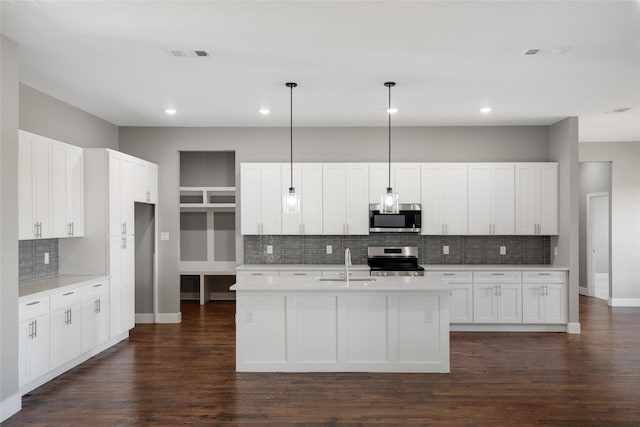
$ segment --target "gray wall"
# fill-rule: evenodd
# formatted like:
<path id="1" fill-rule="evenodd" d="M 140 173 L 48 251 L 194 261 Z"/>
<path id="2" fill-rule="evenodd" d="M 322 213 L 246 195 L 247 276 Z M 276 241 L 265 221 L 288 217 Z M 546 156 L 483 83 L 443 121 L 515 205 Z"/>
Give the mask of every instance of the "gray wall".
<path id="1" fill-rule="evenodd" d="M 164 128 L 120 127 L 120 150 L 159 164 L 159 193 L 158 210 L 159 232 L 170 232 L 170 240 L 159 242 L 158 254 L 159 274 L 159 313 L 179 313 L 179 272 L 178 268 L 179 250 L 179 151 L 235 151 L 237 183 L 240 162 L 283 162 L 289 160 L 289 128 Z M 478 161 L 549 161 L 549 128 L 545 126 L 487 127 L 404 127 L 394 129 L 392 161 Z M 387 128 L 345 128 L 294 128 L 294 161 L 323 162 L 369 162 L 386 160 Z M 236 261 L 244 258 L 238 215 L 236 221 Z"/>
<path id="2" fill-rule="evenodd" d="M 578 118 L 570 117 L 550 126 L 549 143 L 549 153 L 550 159 L 559 163 L 559 236 L 552 238 L 552 247 L 556 245 L 558 253 L 552 262 L 556 265 L 569 266 L 569 322 L 574 323 L 578 322 L 579 312 L 578 298 L 579 294 L 579 241 L 578 220 L 579 216 L 578 201 L 579 184 L 578 175 Z"/>
<path id="3" fill-rule="evenodd" d="M 20 83 L 19 94 L 20 98 L 19 105 L 19 127 L 24 130 L 74 145 L 87 148 L 92 147 L 118 149 L 118 127 L 108 122 L 26 85 Z"/>
<path id="4" fill-rule="evenodd" d="M 18 53 L 17 44 L 0 34 L 0 209 L 0 403 L 18 394 L 18 225 L 18 187 L 17 183 L 18 169 L 18 111 L 16 107 L 19 101 L 18 85 L 19 80 Z M 11 415 L 3 403 L 0 418 Z M 15 403 L 20 404 L 19 398 Z"/>
<path id="5" fill-rule="evenodd" d="M 579 245 L 580 287 L 587 288 L 587 194 L 594 193 L 611 193 L 611 162 L 581 162 L 579 166 L 580 194 L 579 195 Z"/>

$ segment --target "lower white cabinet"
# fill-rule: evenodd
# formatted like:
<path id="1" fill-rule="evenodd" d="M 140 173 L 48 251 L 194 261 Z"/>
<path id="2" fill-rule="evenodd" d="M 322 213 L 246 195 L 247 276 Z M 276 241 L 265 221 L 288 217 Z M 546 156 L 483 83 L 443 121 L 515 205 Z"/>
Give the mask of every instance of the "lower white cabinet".
<path id="1" fill-rule="evenodd" d="M 51 300 L 50 329 L 51 333 L 50 350 L 50 368 L 53 369 L 78 356 L 81 352 L 81 323 L 82 319 L 81 310 L 81 299 L 79 290 L 72 290 L 51 295 Z"/>
<path id="2" fill-rule="evenodd" d="M 449 303 L 450 323 L 473 323 L 474 319 L 473 296 L 473 285 L 472 272 L 468 271 L 439 271 L 435 272 L 427 272 L 427 277 L 437 277 L 449 283 L 451 287 Z"/>
<path id="3" fill-rule="evenodd" d="M 110 294 L 109 298 L 110 306 L 110 337 L 114 338 L 132 329 L 135 325 L 135 236 L 130 235 L 110 236 L 109 270 L 111 277 Z"/>
<path id="4" fill-rule="evenodd" d="M 567 286 L 564 280 L 564 274 L 560 272 L 548 273 L 550 272 L 527 272 L 523 278 L 523 323 L 531 323 L 562 324 L 567 322 Z"/>
<path id="5" fill-rule="evenodd" d="M 19 386 L 21 387 L 30 381 L 43 375 L 49 371 L 49 313 L 29 318 L 19 323 Z"/>
<path id="6" fill-rule="evenodd" d="M 83 291 L 82 312 L 82 331 L 81 340 L 82 352 L 88 351 L 96 346 L 105 342 L 109 339 L 109 288 L 103 284 L 95 284 Z"/>
<path id="7" fill-rule="evenodd" d="M 522 295 L 521 272 L 507 271 L 495 271 L 491 272 L 473 272 L 474 302 L 474 323 L 522 323 Z"/>

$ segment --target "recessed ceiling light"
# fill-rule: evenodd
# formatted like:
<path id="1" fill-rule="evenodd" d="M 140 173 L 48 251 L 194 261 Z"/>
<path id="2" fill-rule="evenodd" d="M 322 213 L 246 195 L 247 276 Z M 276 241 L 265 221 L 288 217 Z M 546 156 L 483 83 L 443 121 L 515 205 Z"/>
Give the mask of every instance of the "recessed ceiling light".
<path id="1" fill-rule="evenodd" d="M 389 108 L 391 109 L 387 109 L 387 113 L 394 114 L 398 112 L 398 109 L 396 108 Z"/>
<path id="2" fill-rule="evenodd" d="M 267 108 L 262 108 L 258 110 L 259 113 L 263 115 L 266 115 L 270 113 L 270 110 Z"/>
<path id="3" fill-rule="evenodd" d="M 630 110 L 630 107 L 619 107 L 606 112 L 607 113 L 622 113 Z"/>
<path id="4" fill-rule="evenodd" d="M 165 111 L 166 114 L 169 115 L 175 115 L 177 112 L 177 110 L 172 108 L 166 108 Z"/>
<path id="5" fill-rule="evenodd" d="M 484 114 L 487 114 L 491 112 L 492 110 L 492 108 L 490 107 L 482 107 L 481 109 L 480 107 L 480 112 Z"/>
<path id="6" fill-rule="evenodd" d="M 540 53 L 541 49 L 537 48 L 531 48 L 526 50 L 521 54 L 527 56 L 533 55 L 538 55 L 536 54 Z"/>

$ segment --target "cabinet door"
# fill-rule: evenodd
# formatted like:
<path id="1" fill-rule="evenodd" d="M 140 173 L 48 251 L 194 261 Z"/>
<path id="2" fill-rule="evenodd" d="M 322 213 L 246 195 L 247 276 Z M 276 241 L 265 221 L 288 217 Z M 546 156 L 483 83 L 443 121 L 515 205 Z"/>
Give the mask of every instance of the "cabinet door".
<path id="1" fill-rule="evenodd" d="M 368 164 L 347 164 L 345 172 L 346 178 L 345 204 L 346 208 L 346 234 L 355 235 L 365 235 L 369 234 L 369 207 L 367 195 L 369 191 L 369 175 Z"/>
<path id="2" fill-rule="evenodd" d="M 241 194 L 241 235 L 256 235 L 260 234 L 260 229 L 261 217 L 260 213 L 261 197 L 260 172 L 260 164 L 254 163 L 241 163 L 241 174 L 240 178 L 241 184 L 240 192 Z"/>
<path id="3" fill-rule="evenodd" d="M 567 293 L 565 284 L 546 284 L 545 299 L 545 323 L 567 323 Z"/>
<path id="4" fill-rule="evenodd" d="M 68 194 L 67 187 L 67 154 L 66 145 L 57 141 L 51 141 L 51 199 L 52 237 L 58 238 L 63 237 L 69 237 L 72 229 L 67 221 L 67 207 L 68 203 L 67 198 Z"/>
<path id="5" fill-rule="evenodd" d="M 137 202 L 145 203 L 149 202 L 148 173 L 147 168 L 147 162 L 141 159 L 135 159 L 134 164 L 134 200 Z"/>
<path id="6" fill-rule="evenodd" d="M 391 178 L 391 185 L 395 190 L 395 178 L 394 165 L 391 165 L 391 177 L 389 177 L 389 163 L 369 163 L 369 203 L 378 204 L 381 202 L 381 195 L 385 193 L 386 189 L 389 185 L 389 178 Z"/>
<path id="7" fill-rule="evenodd" d="M 282 213 L 282 234 L 287 235 L 298 235 L 302 233 L 302 205 L 300 212 L 296 214 Z M 293 181 L 294 187 L 301 198 L 301 205 L 309 194 L 305 191 L 305 187 L 302 178 L 302 165 L 296 164 L 293 168 Z M 287 193 L 291 183 L 291 169 L 290 164 L 282 164 L 281 175 L 281 201 Z M 284 207 L 284 201 L 282 201 L 283 205 Z"/>
<path id="8" fill-rule="evenodd" d="M 49 315 L 48 314 L 33 318 L 19 323 L 19 347 L 18 351 L 19 363 L 19 367 L 18 378 L 20 387 L 32 380 L 37 378 L 45 374 L 49 371 Z"/>
<path id="9" fill-rule="evenodd" d="M 499 303 L 499 323 L 522 323 L 522 284 L 500 284 L 498 293 Z"/>
<path id="10" fill-rule="evenodd" d="M 19 188 L 18 197 L 19 225 L 19 240 L 35 239 L 36 231 L 35 222 L 33 211 L 33 201 L 34 197 L 33 190 L 32 148 L 31 139 L 31 134 L 23 131 L 19 131 L 18 188 Z"/>
<path id="11" fill-rule="evenodd" d="M 543 292 L 543 285 L 537 284 L 524 283 L 522 286 L 523 293 L 522 297 L 523 317 L 523 323 L 544 323 L 545 312 Z"/>
<path id="12" fill-rule="evenodd" d="M 124 230 L 127 235 L 135 235 L 135 230 L 134 185 L 134 162 L 132 157 L 128 156 L 122 156 L 120 170 L 120 179 L 121 183 L 120 188 L 120 203 L 121 221 L 124 225 Z"/>
<path id="13" fill-rule="evenodd" d="M 513 235 L 515 230 L 514 221 L 515 211 L 514 168 L 513 164 L 506 163 L 494 165 L 492 182 L 493 190 L 492 220 L 493 226 L 493 234 L 500 235 Z"/>
<path id="14" fill-rule="evenodd" d="M 421 199 L 421 177 L 420 164 L 416 163 L 397 163 L 394 165 L 395 177 L 394 189 L 399 195 L 399 202 L 405 204 L 416 203 L 420 203 Z M 378 200 L 380 199 L 380 195 L 378 195 Z"/>
<path id="15" fill-rule="evenodd" d="M 487 235 L 491 234 L 492 226 L 492 211 L 493 203 L 492 199 L 493 185 L 493 169 L 489 164 L 468 164 L 468 233 L 471 235 Z"/>
<path id="16" fill-rule="evenodd" d="M 546 235 L 558 235 L 558 163 L 540 165 L 539 170 L 539 234 Z"/>
<path id="17" fill-rule="evenodd" d="M 443 222 L 445 225 L 445 233 L 451 235 L 467 235 L 467 165 L 463 163 L 457 164 L 446 164 L 442 165 L 442 175 L 440 195 L 441 201 Z"/>
<path id="18" fill-rule="evenodd" d="M 262 234 L 269 235 L 277 235 L 282 234 L 282 206 L 284 193 L 281 190 L 281 164 L 277 163 L 265 163 L 261 165 L 260 179 L 261 197 L 261 203 L 260 207 L 262 228 Z"/>
<path id="19" fill-rule="evenodd" d="M 323 164 L 323 200 L 322 204 L 323 220 L 323 234 L 330 235 L 340 235 L 345 233 L 346 217 L 345 201 L 346 195 L 346 179 L 345 172 L 346 168 L 344 164 Z"/>
<path id="20" fill-rule="evenodd" d="M 82 306 L 82 352 L 88 351 L 98 345 L 107 341 L 108 337 L 108 297 L 105 295 L 100 295 L 83 301 Z"/>
<path id="21" fill-rule="evenodd" d="M 57 310 L 51 313 L 51 322 L 50 329 L 51 333 L 50 348 L 50 367 L 53 369 L 73 359 L 81 353 L 81 331 L 80 327 L 81 321 L 81 306 L 77 304 L 61 309 Z"/>
<path id="22" fill-rule="evenodd" d="M 442 191 L 444 178 L 440 164 L 423 164 L 421 168 L 421 196 L 422 218 L 421 234 L 426 235 L 439 235 L 444 234 L 444 227 Z"/>
<path id="23" fill-rule="evenodd" d="M 127 236 L 124 242 L 124 248 L 121 252 L 121 295 L 122 317 L 123 332 L 130 330 L 135 326 L 135 236 Z"/>
<path id="24" fill-rule="evenodd" d="M 450 323 L 473 323 L 474 320 L 473 315 L 473 288 L 472 284 L 457 284 L 451 289 L 450 306 Z"/>
<path id="25" fill-rule="evenodd" d="M 114 236 L 116 235 L 123 234 L 124 230 L 123 220 L 121 216 L 121 207 L 122 199 L 120 195 L 121 193 L 121 169 L 122 165 L 121 158 L 116 152 L 109 152 L 108 157 L 108 181 L 109 217 L 109 234 Z"/>
<path id="26" fill-rule="evenodd" d="M 39 223 L 39 238 L 49 238 L 52 236 L 51 211 L 51 203 L 50 199 L 51 183 L 50 179 L 51 169 L 51 141 L 43 137 L 36 137 L 32 138 L 32 148 L 33 194 L 33 210 L 35 222 Z"/>
<path id="27" fill-rule="evenodd" d="M 323 231 L 322 204 L 322 187 L 323 183 L 322 176 L 322 164 L 318 163 L 314 164 L 302 164 L 302 197 L 301 201 L 302 221 L 302 230 L 303 234 L 312 235 L 321 235 Z"/>
<path id="28" fill-rule="evenodd" d="M 147 182 L 149 194 L 149 203 L 156 204 L 158 203 L 158 165 L 151 163 L 147 163 Z"/>
<path id="29" fill-rule="evenodd" d="M 124 332 L 122 320 L 123 313 L 122 304 L 122 264 L 121 251 L 124 251 L 123 247 L 126 243 L 126 238 L 121 236 L 112 236 L 109 240 L 109 272 L 110 276 L 109 297 L 110 304 L 109 311 L 110 337 L 113 338 Z"/>
<path id="30" fill-rule="evenodd" d="M 496 287 L 498 285 L 481 283 L 483 284 L 473 283 L 473 296 L 474 318 L 474 323 L 498 323 L 498 303 Z"/>
<path id="31" fill-rule="evenodd" d="M 515 169 L 516 173 L 515 180 L 515 233 L 521 235 L 532 235 L 537 233 L 537 227 L 536 225 L 539 221 L 539 198 L 538 177 L 539 170 L 535 164 L 522 163 L 524 164 L 516 164 Z"/>
<path id="32" fill-rule="evenodd" d="M 68 145 L 66 153 L 66 159 L 67 169 L 66 173 L 67 209 L 67 222 L 71 224 L 71 233 L 73 237 L 84 236 L 84 154 L 81 148 Z"/>

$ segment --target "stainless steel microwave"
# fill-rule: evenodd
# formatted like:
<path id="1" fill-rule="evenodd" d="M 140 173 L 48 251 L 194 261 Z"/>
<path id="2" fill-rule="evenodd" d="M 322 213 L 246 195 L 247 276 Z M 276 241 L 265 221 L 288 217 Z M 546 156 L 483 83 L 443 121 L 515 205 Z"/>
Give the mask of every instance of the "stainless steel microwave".
<path id="1" fill-rule="evenodd" d="M 421 230 L 421 204 L 399 204 L 399 213 L 395 214 L 381 213 L 381 205 L 377 204 L 370 204 L 369 209 L 369 232 L 406 232 L 419 233 Z"/>

